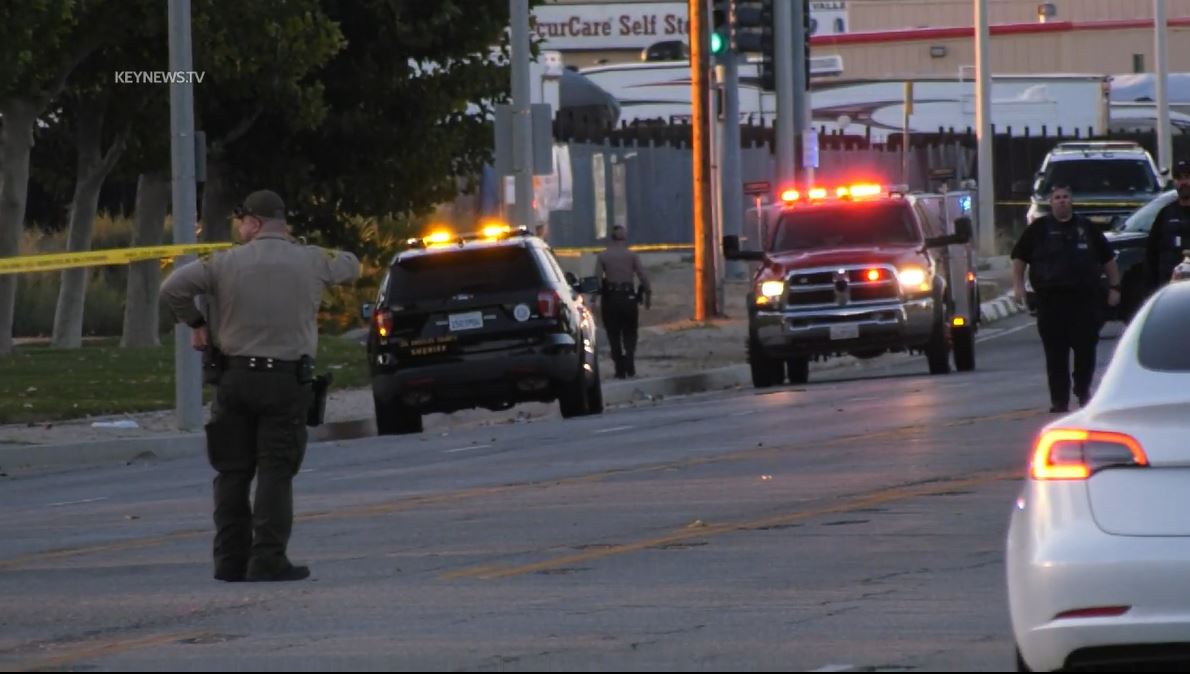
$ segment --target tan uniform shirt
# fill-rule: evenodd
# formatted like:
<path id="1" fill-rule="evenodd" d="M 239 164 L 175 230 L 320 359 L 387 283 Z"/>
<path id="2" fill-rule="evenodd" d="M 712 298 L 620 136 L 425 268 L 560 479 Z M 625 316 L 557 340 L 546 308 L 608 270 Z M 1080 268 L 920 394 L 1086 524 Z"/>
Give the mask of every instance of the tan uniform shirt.
<path id="1" fill-rule="evenodd" d="M 174 271 L 162 284 L 161 293 L 180 321 L 193 325 L 203 318 L 194 303 L 196 295 L 210 295 L 214 301 L 218 330 L 212 339 L 226 355 L 269 357 L 284 360 L 296 360 L 304 355 L 316 355 L 318 336 L 317 316 L 324 290 L 331 285 L 347 283 L 359 277 L 360 265 L 355 255 L 301 244 L 284 235 L 268 233 L 259 235 L 249 243 L 216 253 L 208 260 L 186 265 Z"/>
<path id="2" fill-rule="evenodd" d="M 634 284 L 634 273 L 647 293 L 650 291 L 650 285 L 638 255 L 630 250 L 625 242 L 614 241 L 609 243 L 608 248 L 597 256 L 596 275 L 606 277 L 608 283 L 613 285 Z"/>

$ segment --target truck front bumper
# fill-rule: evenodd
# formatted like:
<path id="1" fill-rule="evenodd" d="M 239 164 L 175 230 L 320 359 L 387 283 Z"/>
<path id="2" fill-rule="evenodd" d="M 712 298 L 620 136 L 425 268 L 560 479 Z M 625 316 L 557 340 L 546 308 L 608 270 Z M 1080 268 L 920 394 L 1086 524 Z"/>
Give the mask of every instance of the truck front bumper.
<path id="1" fill-rule="evenodd" d="M 842 352 L 924 346 L 931 336 L 935 319 L 935 299 L 929 297 L 904 301 L 799 309 L 787 308 L 777 311 L 757 310 L 753 319 L 754 333 L 759 344 L 768 355 L 776 357 L 809 356 Z"/>

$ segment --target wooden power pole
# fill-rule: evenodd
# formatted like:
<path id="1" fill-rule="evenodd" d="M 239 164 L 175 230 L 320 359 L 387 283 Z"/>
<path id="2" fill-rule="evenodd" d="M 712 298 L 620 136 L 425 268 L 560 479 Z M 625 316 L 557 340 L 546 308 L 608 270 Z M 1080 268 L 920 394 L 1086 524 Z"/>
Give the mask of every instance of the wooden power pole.
<path id="1" fill-rule="evenodd" d="M 688 13 L 690 24 L 692 99 L 692 129 L 694 217 L 693 237 L 695 252 L 695 320 L 703 321 L 719 312 L 716 303 L 715 244 L 711 216 L 709 117 L 708 100 L 709 92 L 710 58 L 709 47 L 710 21 L 705 0 L 688 0 Z"/>

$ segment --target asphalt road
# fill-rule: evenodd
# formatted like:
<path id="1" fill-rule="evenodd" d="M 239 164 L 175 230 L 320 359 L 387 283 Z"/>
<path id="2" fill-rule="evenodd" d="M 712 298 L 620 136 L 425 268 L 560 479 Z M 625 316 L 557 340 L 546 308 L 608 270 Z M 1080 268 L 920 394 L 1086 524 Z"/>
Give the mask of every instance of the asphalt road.
<path id="1" fill-rule="evenodd" d="M 1040 344 L 1028 316 L 1019 316 L 981 332 L 977 371 L 930 378 L 923 357 L 888 356 L 799 387 L 718 392 L 610 411 L 599 417 L 468 428 L 410 438 L 374 438 L 312 446 L 296 485 L 298 515 L 290 557 L 313 567 L 313 580 L 294 583 L 224 584 L 210 579 L 210 470 L 201 459 L 16 474 L 0 482 L 0 670 L 864 670 L 1004 670 L 1013 664 L 1001 558 L 1008 517 L 1034 432 L 1050 419 Z M 1101 342 L 1101 369 L 1116 342 Z"/>

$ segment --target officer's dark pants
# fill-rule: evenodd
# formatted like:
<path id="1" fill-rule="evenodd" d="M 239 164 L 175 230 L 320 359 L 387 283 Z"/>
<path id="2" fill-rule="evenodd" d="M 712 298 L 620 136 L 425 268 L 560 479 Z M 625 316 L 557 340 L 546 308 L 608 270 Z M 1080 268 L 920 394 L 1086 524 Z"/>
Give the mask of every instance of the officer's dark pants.
<path id="1" fill-rule="evenodd" d="M 1100 295 L 1093 291 L 1040 291 L 1036 294 L 1038 303 L 1037 324 L 1044 348 L 1051 401 L 1054 406 L 1063 407 L 1069 405 L 1071 388 L 1070 353 L 1073 349 L 1074 357 L 1073 388 L 1075 395 L 1084 400 L 1088 399 L 1096 365 L 1096 352 L 1102 320 L 1102 308 Z"/>
<path id="2" fill-rule="evenodd" d="M 634 357 L 638 335 L 639 307 L 635 295 L 629 292 L 613 291 L 602 294 L 602 305 L 601 309 L 604 326 L 607 332 L 615 368 L 615 377 L 635 376 Z"/>
<path id="3" fill-rule="evenodd" d="M 304 458 L 307 436 L 305 422 L 312 395 L 311 386 L 299 384 L 296 372 L 267 372 L 244 370 L 229 370 L 223 373 L 213 406 L 212 420 L 206 427 L 208 458 L 218 474 L 214 480 L 215 524 L 214 557 L 216 576 L 275 574 L 290 566 L 286 551 L 293 520 L 292 481 Z M 257 481 L 254 510 L 250 502 L 250 488 L 254 475 Z"/>

